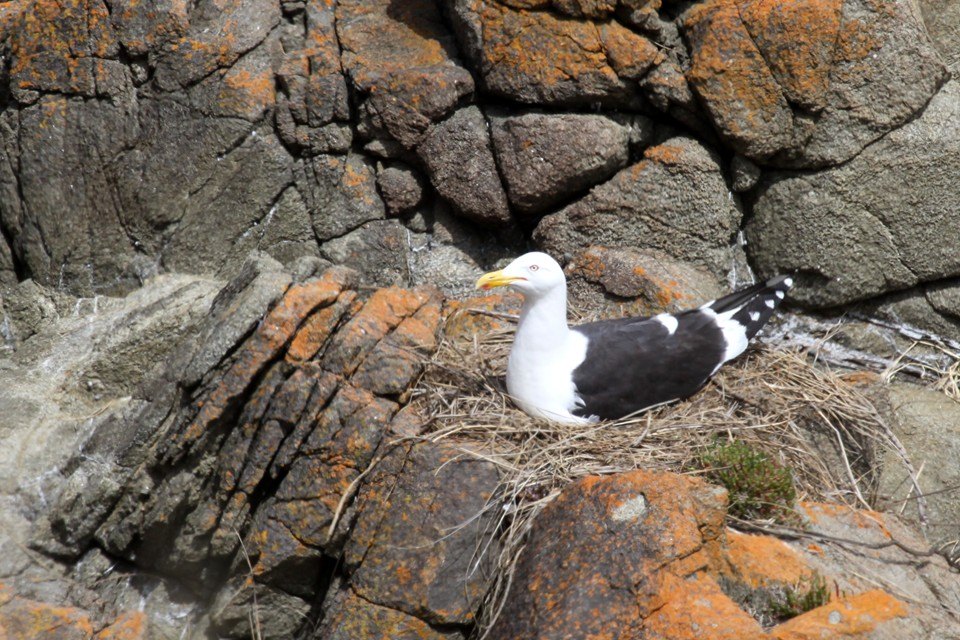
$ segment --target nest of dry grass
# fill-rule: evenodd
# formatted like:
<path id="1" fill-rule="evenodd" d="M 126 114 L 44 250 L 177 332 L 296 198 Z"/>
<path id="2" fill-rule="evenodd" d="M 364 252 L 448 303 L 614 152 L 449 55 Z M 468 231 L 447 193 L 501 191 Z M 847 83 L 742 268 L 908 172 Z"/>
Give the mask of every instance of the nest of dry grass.
<path id="1" fill-rule="evenodd" d="M 839 502 L 869 508 L 876 496 L 878 454 L 886 447 L 895 450 L 909 470 L 910 465 L 902 448 L 871 402 L 842 377 L 816 365 L 806 350 L 757 347 L 726 367 L 702 390 L 689 400 L 651 410 L 637 417 L 587 426 L 555 424 L 529 417 L 511 404 L 503 382 L 513 331 L 512 326 L 466 340 L 443 340 L 420 382 L 414 396 L 432 419 L 423 438 L 458 443 L 467 455 L 481 456 L 499 467 L 502 482 L 485 510 L 491 527 L 499 533 L 499 555 L 479 621 L 481 631 L 491 626 L 510 587 L 512 570 L 534 518 L 569 482 L 588 475 L 609 474 L 641 468 L 700 474 L 702 454 L 719 440 L 743 440 L 791 469 L 799 499 Z"/>

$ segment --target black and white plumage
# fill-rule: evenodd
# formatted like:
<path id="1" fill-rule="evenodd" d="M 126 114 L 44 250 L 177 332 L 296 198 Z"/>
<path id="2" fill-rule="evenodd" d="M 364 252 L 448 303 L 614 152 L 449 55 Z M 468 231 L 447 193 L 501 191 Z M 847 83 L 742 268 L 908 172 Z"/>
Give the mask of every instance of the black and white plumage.
<path id="1" fill-rule="evenodd" d="M 561 267 L 547 254 L 536 252 L 523 255 L 502 270 L 486 274 L 477 281 L 478 289 L 509 286 L 525 296 L 507 370 L 507 392 L 527 414 L 560 422 L 583 423 L 624 417 L 650 407 L 689 396 L 698 391 L 723 364 L 744 353 L 750 340 L 768 320 L 793 283 L 790 277 L 780 276 L 681 313 L 607 320 L 569 328 L 566 319 L 566 280 Z"/>

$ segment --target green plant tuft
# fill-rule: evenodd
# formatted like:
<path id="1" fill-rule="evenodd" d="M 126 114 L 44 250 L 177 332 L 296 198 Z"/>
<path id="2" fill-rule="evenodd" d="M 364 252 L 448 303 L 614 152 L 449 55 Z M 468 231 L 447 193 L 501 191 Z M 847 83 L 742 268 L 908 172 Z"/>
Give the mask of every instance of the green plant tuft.
<path id="1" fill-rule="evenodd" d="M 770 612 L 777 621 L 784 621 L 814 609 L 828 603 L 830 599 L 830 592 L 825 578 L 816 571 L 811 577 L 803 581 L 795 587 L 789 587 L 784 590 L 782 600 L 773 600 L 770 604 Z"/>
<path id="2" fill-rule="evenodd" d="M 729 442 L 717 441 L 701 455 L 700 461 L 708 479 L 725 487 L 729 495 L 729 514 L 745 520 L 760 519 L 773 519 L 778 522 L 794 524 L 796 516 L 792 509 L 797 498 L 791 470 L 745 442 L 736 440 Z"/>

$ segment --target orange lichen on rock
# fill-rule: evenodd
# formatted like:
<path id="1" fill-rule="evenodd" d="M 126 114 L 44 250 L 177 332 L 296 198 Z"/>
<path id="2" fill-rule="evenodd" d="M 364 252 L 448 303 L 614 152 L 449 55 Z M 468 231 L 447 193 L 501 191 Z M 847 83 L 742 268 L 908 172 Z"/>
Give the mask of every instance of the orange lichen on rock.
<path id="1" fill-rule="evenodd" d="M 73 93 L 90 96 L 96 94 L 95 60 L 115 57 L 118 51 L 117 41 L 111 25 L 109 11 L 102 0 L 34 0 L 27 11 L 17 12 L 10 27 L 11 41 L 10 75 L 12 84 L 20 89 Z"/>
<path id="2" fill-rule="evenodd" d="M 686 77 L 703 101 L 712 118 L 726 136 L 750 156 L 768 156 L 790 145 L 792 134 L 793 114 L 778 84 L 743 23 L 737 6 L 733 0 L 709 0 L 693 7 L 687 14 L 685 25 L 691 44 L 691 65 Z"/>
<path id="3" fill-rule="evenodd" d="M 771 629 L 770 636 L 778 640 L 809 640 L 829 638 L 832 640 L 865 638 L 881 624 L 896 618 L 906 617 L 909 613 L 906 604 L 882 590 L 876 589 L 852 596 L 842 597 L 785 622 Z"/>
<path id="4" fill-rule="evenodd" d="M 258 68 L 245 68 L 240 62 L 227 72 L 218 91 L 217 102 L 218 107 L 230 115 L 235 115 L 252 121 L 257 119 L 276 102 L 275 78 L 273 71 L 269 66 Z"/>
<path id="5" fill-rule="evenodd" d="M 384 336 L 435 296 L 433 292 L 395 288 L 378 289 L 367 301 L 359 312 L 340 330 L 338 343 L 324 355 L 324 367 L 331 371 L 352 375 L 364 358 Z"/>
<path id="6" fill-rule="evenodd" d="M 655 611 L 644 620 L 642 637 L 648 640 L 759 640 L 766 637 L 758 622 L 741 608 L 723 592 L 713 578 L 702 574 L 686 580 L 670 574 L 664 577 L 658 597 L 662 601 Z"/>
<path id="7" fill-rule="evenodd" d="M 647 148 L 644 152 L 644 158 L 658 162 L 665 165 L 675 165 L 683 162 L 686 150 L 684 146 L 673 144 L 660 144 Z"/>
<path id="8" fill-rule="evenodd" d="M 311 315 L 307 319 L 298 330 L 287 351 L 286 357 L 287 361 L 294 363 L 304 362 L 314 357 L 323 348 L 335 329 L 340 319 L 355 300 L 358 295 L 353 291 L 343 291 L 334 303 L 320 309 Z"/>
<path id="9" fill-rule="evenodd" d="M 266 316 L 254 335 L 243 345 L 229 370 L 224 374 L 222 382 L 206 399 L 194 420 L 179 436 L 182 442 L 191 442 L 203 434 L 209 424 L 219 418 L 231 399 L 243 394 L 261 369 L 288 344 L 306 317 L 319 307 L 329 304 L 337 298 L 349 276 L 345 269 L 330 269 L 319 279 L 306 283 L 292 285 L 277 304 Z"/>
<path id="10" fill-rule="evenodd" d="M 445 318 L 444 335 L 449 338 L 457 339 L 461 338 L 470 339 L 477 335 L 505 329 L 513 323 L 507 318 L 497 317 L 501 314 L 514 315 L 519 313 L 522 297 L 514 291 L 470 298 L 463 300 L 447 300 L 444 305 L 443 314 Z"/>
<path id="11" fill-rule="evenodd" d="M 773 536 L 745 534 L 730 530 L 727 535 L 727 543 L 724 549 L 726 564 L 722 569 L 722 574 L 752 588 L 758 588 L 776 585 L 795 585 L 812 576 L 813 572 L 801 556 L 783 541 Z"/>
<path id="12" fill-rule="evenodd" d="M 104 629 L 96 636 L 96 640 L 147 640 L 148 636 L 147 620 L 145 612 L 140 611 L 128 611 L 120 615 L 113 624 Z"/>
<path id="13" fill-rule="evenodd" d="M 59 606 L 18 597 L 12 589 L 0 583 L 0 637 L 13 639 L 56 638 L 66 640 L 88 640 L 94 636 L 95 628 L 87 612 L 73 607 Z"/>
<path id="14" fill-rule="evenodd" d="M 640 80 L 650 68 L 663 61 L 666 57 L 652 42 L 621 25 L 614 20 L 603 24 L 598 27 L 601 41 L 605 49 L 609 64 L 620 77 L 632 80 Z"/>
<path id="15" fill-rule="evenodd" d="M 856 509 L 846 505 L 830 503 L 802 502 L 798 504 L 805 516 L 815 523 L 819 523 L 824 517 L 833 518 L 851 518 L 854 525 L 862 529 L 872 529 L 885 538 L 893 537 L 886 524 L 884 514 L 876 511 L 864 509 Z"/>
<path id="16" fill-rule="evenodd" d="M 826 93 L 829 86 L 834 50 L 839 30 L 842 0 L 802 0 L 798 2 L 782 2 L 778 0 L 738 0 L 740 14 L 747 29 L 788 100 L 816 112 L 826 107 Z"/>
<path id="17" fill-rule="evenodd" d="M 534 95 L 547 102 L 557 99 L 559 86 L 582 83 L 581 88 L 602 94 L 615 90 L 622 90 L 623 86 L 609 62 L 597 28 L 592 22 L 564 19 L 547 12 L 531 12 L 513 9 L 484 0 L 472 0 L 470 7 L 480 21 L 483 40 L 481 70 L 490 85 L 505 93 Z"/>

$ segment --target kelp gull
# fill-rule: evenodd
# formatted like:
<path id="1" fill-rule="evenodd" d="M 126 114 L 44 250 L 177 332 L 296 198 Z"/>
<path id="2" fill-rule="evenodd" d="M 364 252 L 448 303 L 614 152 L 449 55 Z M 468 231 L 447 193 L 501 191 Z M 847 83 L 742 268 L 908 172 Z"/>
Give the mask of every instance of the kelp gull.
<path id="1" fill-rule="evenodd" d="M 519 257 L 502 270 L 485 274 L 476 282 L 479 289 L 508 286 L 524 295 L 519 324 L 509 358 L 506 379 L 509 394 L 525 413 L 557 422 L 583 423 L 620 418 L 660 404 L 692 395 L 725 363 L 745 352 L 749 341 L 769 319 L 793 283 L 789 276 L 780 276 L 680 313 L 599 321 L 569 328 L 566 319 L 566 280 L 561 266 L 545 253 L 533 252 Z"/>

